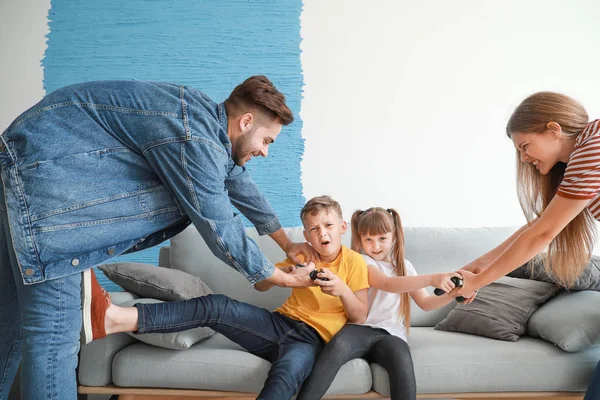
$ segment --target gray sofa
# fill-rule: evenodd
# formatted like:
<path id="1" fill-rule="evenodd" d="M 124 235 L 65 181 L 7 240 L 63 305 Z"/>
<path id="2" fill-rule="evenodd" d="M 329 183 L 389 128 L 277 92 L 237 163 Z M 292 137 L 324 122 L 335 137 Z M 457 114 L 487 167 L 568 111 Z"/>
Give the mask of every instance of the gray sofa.
<path id="1" fill-rule="evenodd" d="M 594 347 L 581 352 L 569 353 L 544 340 L 526 336 L 515 342 L 506 342 L 460 333 L 436 331 L 432 328 L 455 306 L 454 302 L 442 309 L 425 313 L 413 304 L 409 341 L 414 362 L 419 397 L 450 397 L 457 398 L 479 396 L 514 397 L 581 396 L 600 356 L 600 347 Z M 194 395 L 200 397 L 248 397 L 259 391 L 267 375 L 269 363 L 248 353 L 218 333 L 186 350 L 170 350 L 141 343 L 125 334 L 116 334 L 82 347 L 80 355 L 79 378 L 81 393 L 104 393 L 121 394 L 123 398 L 134 399 L 136 395 Z M 492 248 L 514 232 L 514 228 L 409 228 L 405 228 L 406 246 L 405 254 L 420 274 L 455 270 Z M 160 267 L 175 268 L 199 276 L 216 293 L 224 293 L 234 298 L 273 310 L 288 296 L 289 290 L 277 288 L 265 293 L 257 292 L 241 276 L 213 256 L 195 229 L 191 226 L 160 251 Z M 388 375 L 378 364 L 369 365 L 363 358 L 348 363 L 340 370 L 327 395 L 347 395 L 335 398 L 369 398 L 384 397 L 389 394 Z M 254 230 L 247 230 L 267 256 L 275 262 L 284 259 L 284 254 L 268 236 L 259 237 Z M 116 304 L 134 298 L 130 293 L 111 293 Z M 287 230 L 292 240 L 303 241 L 302 228 L 292 228 Z M 593 298 L 600 309 L 600 293 Z M 344 236 L 344 244 L 349 245 L 349 233 Z"/>

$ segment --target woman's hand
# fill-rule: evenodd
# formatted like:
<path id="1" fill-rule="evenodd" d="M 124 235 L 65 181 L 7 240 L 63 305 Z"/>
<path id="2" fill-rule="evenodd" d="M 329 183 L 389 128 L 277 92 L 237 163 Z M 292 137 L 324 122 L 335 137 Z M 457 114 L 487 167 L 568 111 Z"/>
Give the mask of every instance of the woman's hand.
<path id="1" fill-rule="evenodd" d="M 481 288 L 478 279 L 478 275 L 466 270 L 461 269 L 457 272 L 462 276 L 463 286 L 458 288 L 452 292 L 453 297 L 462 296 L 471 299 L 470 303 L 474 297 L 475 292 Z M 468 304 L 466 300 L 463 304 Z"/>

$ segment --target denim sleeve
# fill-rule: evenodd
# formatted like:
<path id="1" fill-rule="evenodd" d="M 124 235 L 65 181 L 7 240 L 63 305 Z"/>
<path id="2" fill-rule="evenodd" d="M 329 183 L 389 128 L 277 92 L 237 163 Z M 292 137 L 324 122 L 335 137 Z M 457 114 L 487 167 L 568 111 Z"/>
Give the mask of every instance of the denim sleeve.
<path id="1" fill-rule="evenodd" d="M 254 181 L 253 181 L 245 167 L 241 167 L 234 164 L 225 181 L 225 185 L 232 203 L 256 228 L 260 235 L 270 234 L 281 228 L 280 222 L 274 211 Z"/>
<path id="2" fill-rule="evenodd" d="M 154 170 L 169 189 L 182 209 L 189 217 L 213 253 L 220 259 L 238 271 L 252 284 L 270 277 L 274 273 L 275 266 L 262 253 L 255 242 L 247 236 L 240 216 L 233 212 L 225 185 L 229 155 L 217 145 L 205 139 L 193 137 L 182 141 L 165 143 L 146 149 L 144 155 Z"/>

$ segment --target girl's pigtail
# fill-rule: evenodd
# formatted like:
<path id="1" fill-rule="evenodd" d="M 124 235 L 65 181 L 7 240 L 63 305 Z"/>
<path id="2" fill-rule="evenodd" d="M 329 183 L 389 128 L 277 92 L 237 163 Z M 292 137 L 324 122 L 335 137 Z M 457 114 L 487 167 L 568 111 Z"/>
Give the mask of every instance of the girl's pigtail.
<path id="1" fill-rule="evenodd" d="M 395 209 L 391 208 L 386 210 L 392 216 L 394 224 L 394 244 L 392 250 L 391 258 L 394 265 L 397 269 L 398 276 L 406 276 L 406 268 L 404 260 L 404 234 L 400 217 L 398 213 Z M 401 302 L 400 313 L 404 318 L 404 322 L 408 334 L 410 330 L 410 301 L 409 292 L 401 293 Z"/>
<path id="2" fill-rule="evenodd" d="M 360 218 L 363 213 L 363 210 L 356 210 L 353 214 L 351 220 L 351 249 L 355 251 L 360 253 L 362 249 L 361 240 L 360 235 L 358 229 L 358 225 Z"/>

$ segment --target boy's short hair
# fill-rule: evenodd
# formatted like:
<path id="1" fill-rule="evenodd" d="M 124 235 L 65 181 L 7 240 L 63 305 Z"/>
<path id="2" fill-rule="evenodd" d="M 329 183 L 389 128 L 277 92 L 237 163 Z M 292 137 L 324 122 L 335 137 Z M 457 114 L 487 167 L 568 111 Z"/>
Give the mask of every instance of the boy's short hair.
<path id="1" fill-rule="evenodd" d="M 323 210 L 331 211 L 335 211 L 341 219 L 343 219 L 342 212 L 340 204 L 329 196 L 324 195 L 322 196 L 318 196 L 308 200 L 302 209 L 300 215 L 302 221 L 304 224 L 306 215 L 314 215 Z"/>

